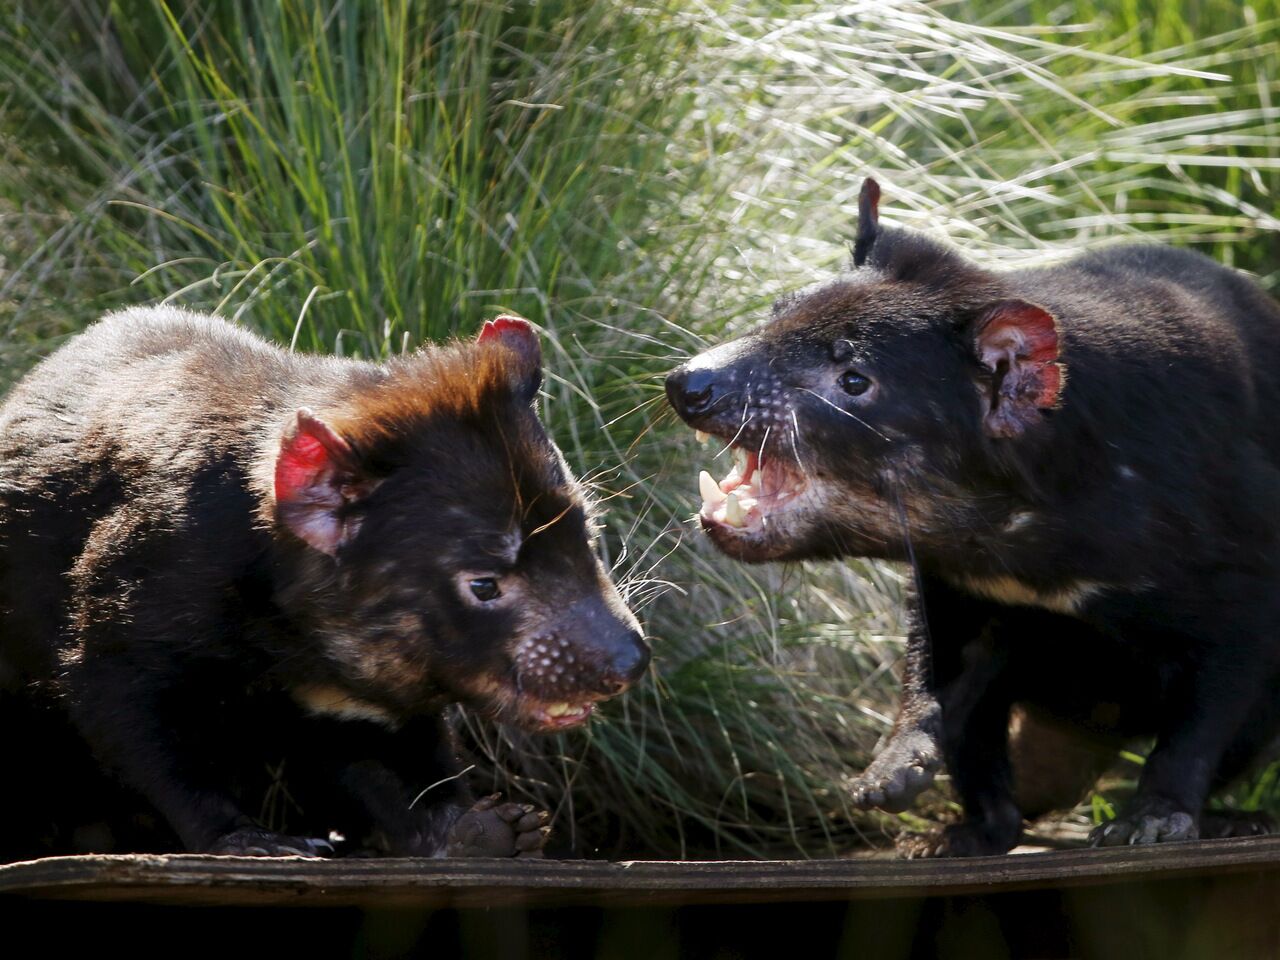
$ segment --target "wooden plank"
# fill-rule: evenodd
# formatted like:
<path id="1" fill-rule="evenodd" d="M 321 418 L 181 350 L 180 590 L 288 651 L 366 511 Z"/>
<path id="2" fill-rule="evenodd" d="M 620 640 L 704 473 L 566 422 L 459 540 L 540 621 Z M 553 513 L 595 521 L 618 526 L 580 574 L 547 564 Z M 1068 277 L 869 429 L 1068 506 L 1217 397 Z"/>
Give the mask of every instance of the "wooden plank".
<path id="1" fill-rule="evenodd" d="M 0 866 L 0 895 L 49 899 L 115 901 L 170 904 L 461 907 L 518 905 L 541 906 L 577 905 L 634 906 L 901 898 L 1097 886 L 1180 877 L 1243 873 L 1280 875 L 1280 836 L 1094 850 L 1090 849 L 953 860 L 913 861 L 867 858 L 818 861 L 638 861 L 634 862 L 398 859 L 341 860 L 136 855 L 61 857 Z"/>

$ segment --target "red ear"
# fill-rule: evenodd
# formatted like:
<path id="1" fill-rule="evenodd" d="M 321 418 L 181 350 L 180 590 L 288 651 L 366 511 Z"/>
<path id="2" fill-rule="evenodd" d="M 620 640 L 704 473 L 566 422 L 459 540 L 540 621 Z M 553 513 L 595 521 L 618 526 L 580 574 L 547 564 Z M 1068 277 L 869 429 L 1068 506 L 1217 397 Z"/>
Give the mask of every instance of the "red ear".
<path id="1" fill-rule="evenodd" d="M 485 322 L 477 338 L 480 343 L 497 342 L 513 350 L 520 362 L 513 371 L 512 382 L 519 395 L 530 401 L 534 398 L 541 383 L 541 369 L 542 359 L 540 342 L 537 332 L 529 321 L 514 316 L 504 315 Z"/>
<path id="2" fill-rule="evenodd" d="M 538 335 L 531 323 L 525 319 L 513 316 L 504 315 L 485 322 L 477 338 L 478 342 L 500 341 L 525 356 L 533 359 L 536 365 L 541 366 L 541 350 Z"/>
<path id="3" fill-rule="evenodd" d="M 477 339 L 482 342 L 498 337 L 508 336 L 529 338 L 536 342 L 537 336 L 531 323 L 525 319 L 509 315 L 503 315 L 493 319 L 485 321 Z"/>
<path id="4" fill-rule="evenodd" d="M 278 517 L 285 526 L 315 549 L 333 556 L 353 532 L 341 514 L 341 508 L 365 489 L 356 479 L 357 461 L 349 444 L 307 408 L 297 410 L 296 423 L 283 437 L 275 469 L 274 486 Z"/>
<path id="5" fill-rule="evenodd" d="M 1065 370 L 1059 362 L 1059 340 L 1054 317 L 1041 307 L 1019 300 L 1007 300 L 992 304 L 980 317 L 975 327 L 975 347 L 980 361 L 992 375 L 984 424 L 987 433 L 994 437 L 1014 437 L 1041 419 L 1040 410 L 1054 407 L 1058 402 L 1065 379 Z"/>

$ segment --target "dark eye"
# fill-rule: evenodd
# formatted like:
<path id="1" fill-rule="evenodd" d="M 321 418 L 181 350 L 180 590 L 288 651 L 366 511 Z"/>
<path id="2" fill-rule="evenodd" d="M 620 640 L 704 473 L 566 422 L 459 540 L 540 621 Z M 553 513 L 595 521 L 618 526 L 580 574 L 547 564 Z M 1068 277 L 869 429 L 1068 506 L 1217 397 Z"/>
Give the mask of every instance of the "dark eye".
<path id="1" fill-rule="evenodd" d="M 496 579 L 487 577 L 469 580 L 469 587 L 476 599 L 482 602 L 487 602 L 496 599 L 501 593 Z"/>
<path id="2" fill-rule="evenodd" d="M 846 393 L 852 396 L 859 396 L 867 392 L 872 385 L 870 379 L 854 371 L 846 371 L 839 379 L 840 386 Z"/>

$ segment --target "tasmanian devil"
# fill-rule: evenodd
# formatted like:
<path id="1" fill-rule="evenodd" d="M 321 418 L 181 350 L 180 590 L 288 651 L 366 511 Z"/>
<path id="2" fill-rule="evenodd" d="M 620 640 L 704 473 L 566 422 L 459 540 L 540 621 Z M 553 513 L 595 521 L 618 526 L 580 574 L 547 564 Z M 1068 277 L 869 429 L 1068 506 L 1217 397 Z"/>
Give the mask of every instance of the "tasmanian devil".
<path id="1" fill-rule="evenodd" d="M 592 507 L 532 408 L 542 377 L 539 339 L 527 321 L 503 316 L 486 323 L 476 341 L 452 343 L 381 363 L 291 354 L 218 319 L 175 309 L 135 309 L 109 316 L 50 356 L 15 387 L 0 413 L 0 696 L 31 698 L 70 723 L 100 763 L 157 809 L 188 851 L 272 855 L 322 851 L 330 828 L 395 855 L 518 855 L 540 851 L 546 817 L 529 807 L 486 798 L 470 808 L 441 711 L 452 701 L 534 730 L 559 731 L 586 722 L 596 702 L 626 690 L 646 669 L 649 652 L 593 547 Z M 254 821 L 244 784 L 282 757 L 300 831 L 274 832 Z M 10 771 L 20 779 L 42 777 L 40 770 Z"/>
<path id="2" fill-rule="evenodd" d="M 852 787 L 855 803 L 901 810 L 915 798 L 944 760 L 964 805 L 965 820 L 918 844 L 919 854 L 970 855 L 1006 852 L 1022 830 L 1007 742 L 1011 707 L 1025 706 L 1104 742 L 1155 737 L 1131 802 L 1091 837 L 1103 845 L 1196 838 L 1209 792 L 1243 772 L 1280 729 L 1280 307 L 1250 280 L 1195 253 L 1149 245 L 1108 246 L 1054 266 L 1006 271 L 987 269 L 939 241 L 877 223 L 879 187 L 864 183 L 851 272 L 782 300 L 759 330 L 696 356 L 667 379 L 669 401 L 689 425 L 730 442 L 736 466 L 721 482 L 703 473 L 701 524 L 721 551 L 744 561 L 865 556 L 911 561 L 916 575 L 901 711 L 884 749 Z"/>

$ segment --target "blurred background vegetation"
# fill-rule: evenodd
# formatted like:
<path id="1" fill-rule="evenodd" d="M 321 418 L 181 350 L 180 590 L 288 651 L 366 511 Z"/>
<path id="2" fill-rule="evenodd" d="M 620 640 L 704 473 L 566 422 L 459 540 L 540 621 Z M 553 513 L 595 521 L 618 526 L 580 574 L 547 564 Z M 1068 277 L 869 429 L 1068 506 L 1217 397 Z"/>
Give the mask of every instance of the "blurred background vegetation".
<path id="1" fill-rule="evenodd" d="M 879 841 L 912 818 L 852 814 L 841 785 L 868 758 L 893 715 L 902 570 L 869 562 L 749 569 L 712 554 L 691 525 L 701 450 L 661 407 L 661 375 L 685 356 L 758 320 L 773 295 L 842 268 L 863 177 L 881 179 L 884 220 L 944 234 L 975 257 L 1012 264 L 1058 256 L 1092 242 L 1136 236 L 1194 246 L 1279 288 L 1280 93 L 1279 0 L 920 2 L 497 2 L 290 0 L 266 4 L 144 0 L 8 1 L 0 15 L 0 388 L 108 307 L 167 300 L 217 312 L 298 349 L 378 357 L 475 328 L 498 310 L 516 310 L 541 325 L 549 359 L 543 412 L 571 462 L 609 508 L 604 550 L 655 642 L 654 676 L 582 733 L 535 741 L 461 717 L 480 765 L 479 782 L 550 806 L 562 837 L 585 855 L 829 855 Z M 1275 806 L 1275 769 L 1240 790 L 1244 805 Z M 1102 794 L 1074 816 L 1106 815 Z M 947 815 L 943 793 L 925 811 Z"/>

